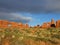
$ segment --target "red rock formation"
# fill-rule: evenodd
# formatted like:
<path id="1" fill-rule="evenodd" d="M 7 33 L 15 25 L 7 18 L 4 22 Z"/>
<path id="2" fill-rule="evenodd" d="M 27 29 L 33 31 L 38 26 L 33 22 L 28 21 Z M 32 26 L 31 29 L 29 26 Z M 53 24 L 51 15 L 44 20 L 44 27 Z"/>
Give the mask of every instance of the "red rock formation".
<path id="1" fill-rule="evenodd" d="M 18 28 L 23 28 L 24 25 L 21 23 L 19 23 L 18 26 Z"/>
<path id="2" fill-rule="evenodd" d="M 25 25 L 21 23 L 11 22 L 10 22 L 6 20 L 0 20 L 0 28 L 9 28 L 7 27 L 16 28 L 29 28 L 29 26 L 30 25 L 26 24 Z"/>
<path id="3" fill-rule="evenodd" d="M 50 28 L 51 26 L 51 22 L 46 22 L 48 23 L 43 23 L 43 26 L 42 24 L 41 28 Z"/>
<path id="4" fill-rule="evenodd" d="M 6 20 L 0 20 L 0 28 L 6 28 L 10 27 L 15 28 L 29 28 L 29 25 L 28 24 L 24 24 L 15 22 L 10 22 Z M 55 23 L 53 18 L 51 21 L 52 22 L 43 23 L 43 25 L 42 26 L 36 25 L 38 26 L 34 26 L 34 28 L 40 27 L 41 28 L 46 28 L 55 27 L 55 24 L 57 29 L 59 26 L 60 28 L 60 20 L 56 21 L 56 24 Z"/>
<path id="5" fill-rule="evenodd" d="M 7 28 L 8 27 L 8 23 L 10 23 L 6 20 L 0 20 L 0 28 L 4 28 L 2 27 Z"/>
<path id="6" fill-rule="evenodd" d="M 0 29 L 2 25 L 2 20 L 0 20 Z"/>
<path id="7" fill-rule="evenodd" d="M 34 26 L 34 28 L 37 28 L 37 26 Z"/>
<path id="8" fill-rule="evenodd" d="M 47 28 L 50 28 L 51 26 L 51 22 L 47 22 Z"/>
<path id="9" fill-rule="evenodd" d="M 18 27 L 18 23 L 14 22 L 9 22 L 10 27 L 14 28 Z"/>
<path id="10" fill-rule="evenodd" d="M 56 22 L 56 28 L 60 27 L 60 20 L 59 20 L 57 21 Z"/>
<path id="11" fill-rule="evenodd" d="M 40 27 L 44 28 L 47 28 L 47 23 L 43 23 L 44 24 Z"/>
<path id="12" fill-rule="evenodd" d="M 49 26 L 54 27 L 56 26 L 55 23 L 54 19 L 51 20 L 51 25 Z"/>
<path id="13" fill-rule="evenodd" d="M 25 23 L 24 28 L 29 28 L 29 26 L 30 25 L 26 24 Z"/>
<path id="14" fill-rule="evenodd" d="M 7 28 L 8 27 L 8 23 L 10 22 L 7 21 L 3 21 L 3 27 Z"/>
<path id="15" fill-rule="evenodd" d="M 54 19 L 52 19 L 51 22 L 51 24 L 55 24 Z"/>
<path id="16" fill-rule="evenodd" d="M 52 22 L 43 23 L 42 28 L 46 28 L 55 27 L 55 22 L 53 18 L 51 21 Z"/>

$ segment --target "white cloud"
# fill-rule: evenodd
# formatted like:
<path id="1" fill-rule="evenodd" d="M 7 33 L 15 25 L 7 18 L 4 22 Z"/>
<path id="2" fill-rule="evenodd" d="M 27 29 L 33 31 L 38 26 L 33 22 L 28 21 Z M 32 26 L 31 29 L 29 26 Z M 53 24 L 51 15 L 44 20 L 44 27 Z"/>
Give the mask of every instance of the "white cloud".
<path id="1" fill-rule="evenodd" d="M 4 12 L 0 12 L 0 19 L 8 20 L 12 21 L 21 22 L 22 21 L 24 23 L 30 22 L 32 19 L 32 17 L 28 17 L 21 15 L 23 14 L 14 13 L 10 13 Z"/>

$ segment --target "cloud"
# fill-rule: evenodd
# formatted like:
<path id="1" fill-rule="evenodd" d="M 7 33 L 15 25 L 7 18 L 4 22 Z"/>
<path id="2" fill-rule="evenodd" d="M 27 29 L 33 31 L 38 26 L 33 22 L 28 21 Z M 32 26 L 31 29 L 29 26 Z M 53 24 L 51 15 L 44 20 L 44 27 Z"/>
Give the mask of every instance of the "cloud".
<path id="1" fill-rule="evenodd" d="M 0 10 L 6 12 L 16 12 L 14 11 L 19 12 L 36 12 L 42 8 L 40 5 L 40 0 L 35 1 L 37 0 L 0 0 Z"/>
<path id="2" fill-rule="evenodd" d="M 0 0 L 0 11 L 7 12 L 24 12 L 37 13 L 45 13 L 48 12 L 46 13 L 55 12 L 60 12 L 60 0 Z"/>
<path id="3" fill-rule="evenodd" d="M 27 23 L 31 21 L 33 19 L 31 17 L 27 17 L 23 16 L 20 14 L 16 13 L 12 13 L 0 12 L 0 19 L 3 20 L 7 20 L 17 22 Z"/>
<path id="4" fill-rule="evenodd" d="M 28 16 L 27 18 L 27 15 L 25 16 L 21 14 L 18 14 L 22 12 L 26 13 L 24 12 L 32 14 L 30 13 L 60 13 L 60 0 L 0 0 L 0 19 L 10 20 L 11 21 L 20 22 L 27 23 L 31 21 L 33 16 L 31 17 Z M 18 13 L 16 13 L 17 11 Z"/>
<path id="5" fill-rule="evenodd" d="M 60 13 L 60 7 L 59 3 L 60 5 L 60 0 L 46 0 L 46 3 L 45 8 L 46 12 L 53 13 Z"/>
<path id="6" fill-rule="evenodd" d="M 26 23 L 31 21 L 33 19 L 31 17 L 27 17 L 23 15 L 16 13 L 14 12 L 23 12 L 36 13 L 60 13 L 60 0 L 0 0 L 0 19 L 6 19 L 7 21 L 7 19 L 11 21 L 20 22 Z"/>

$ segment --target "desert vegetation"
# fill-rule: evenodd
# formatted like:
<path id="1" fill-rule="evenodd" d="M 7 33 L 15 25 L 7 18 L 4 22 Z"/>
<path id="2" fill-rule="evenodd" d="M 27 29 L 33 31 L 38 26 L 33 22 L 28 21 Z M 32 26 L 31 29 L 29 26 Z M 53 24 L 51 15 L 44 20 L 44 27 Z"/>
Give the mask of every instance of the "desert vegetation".
<path id="1" fill-rule="evenodd" d="M 60 28 L 49 28 L 45 29 L 39 28 L 28 28 L 24 29 L 23 27 L 23 29 L 13 28 L 7 28 L 3 29 L 5 28 L 0 28 L 0 45 L 60 45 Z"/>

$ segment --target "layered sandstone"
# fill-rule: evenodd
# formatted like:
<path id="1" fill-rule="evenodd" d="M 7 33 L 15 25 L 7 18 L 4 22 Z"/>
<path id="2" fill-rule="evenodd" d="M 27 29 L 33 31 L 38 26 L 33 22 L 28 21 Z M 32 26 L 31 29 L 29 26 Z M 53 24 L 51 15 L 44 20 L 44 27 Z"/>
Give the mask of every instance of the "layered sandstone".
<path id="1" fill-rule="evenodd" d="M 21 23 L 7 21 L 8 20 L 0 20 L 0 28 L 10 28 L 8 27 L 15 28 L 28 28 L 31 27 L 27 24 L 24 24 L 20 22 Z M 55 22 L 53 18 L 51 21 L 52 22 L 44 22 L 41 26 L 39 25 L 33 27 L 35 28 L 39 28 L 37 27 L 42 28 L 49 28 L 54 27 L 59 28 L 60 26 L 60 20 L 58 20 Z"/>
<path id="2" fill-rule="evenodd" d="M 11 22 L 6 20 L 0 20 L 0 28 L 10 28 L 8 27 L 13 28 L 29 28 L 29 25 L 28 24 L 24 24 L 15 22 Z"/>
<path id="3" fill-rule="evenodd" d="M 56 28 L 60 27 L 60 20 L 59 20 L 57 21 L 56 22 Z"/>

